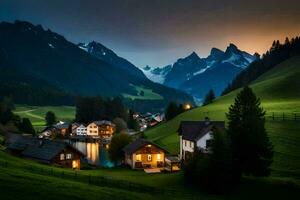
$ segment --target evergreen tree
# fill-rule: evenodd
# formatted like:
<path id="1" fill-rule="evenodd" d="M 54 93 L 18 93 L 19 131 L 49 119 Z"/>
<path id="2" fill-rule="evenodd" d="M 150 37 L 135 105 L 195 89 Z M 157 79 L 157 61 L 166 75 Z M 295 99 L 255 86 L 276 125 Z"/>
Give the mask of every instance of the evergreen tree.
<path id="1" fill-rule="evenodd" d="M 235 178 L 239 179 L 243 173 L 247 175 L 260 176 L 268 176 L 270 173 L 270 166 L 272 162 L 273 152 L 272 146 L 265 129 L 265 112 L 260 105 L 260 101 L 249 87 L 246 86 L 237 96 L 233 105 L 231 105 L 227 114 L 228 122 L 228 131 L 231 141 L 233 154 L 234 164 Z"/>
<path id="2" fill-rule="evenodd" d="M 130 136 L 124 133 L 120 133 L 122 134 L 115 134 L 112 138 L 109 149 L 108 151 L 110 160 L 116 164 L 117 164 L 124 159 L 124 154 L 123 149 L 126 145 L 130 143 L 132 139 L 131 138 Z"/>
<path id="3" fill-rule="evenodd" d="M 56 123 L 57 120 L 56 119 L 55 113 L 51 111 L 48 111 L 45 116 L 46 125 L 49 126 L 51 126 Z"/>
<path id="4" fill-rule="evenodd" d="M 28 134 L 32 134 L 33 136 L 35 135 L 35 131 L 32 125 L 30 120 L 27 118 L 23 118 L 23 119 L 20 125 L 19 129 L 20 131 Z"/>
<path id="5" fill-rule="evenodd" d="M 208 93 L 205 97 L 203 104 L 203 105 L 207 105 L 211 103 L 212 103 L 215 98 L 215 95 L 212 89 L 210 89 Z"/>
<path id="6" fill-rule="evenodd" d="M 204 153 L 200 151 L 195 151 L 192 157 L 184 166 L 184 176 L 187 183 L 191 183 L 205 189 L 209 192 L 214 193 L 225 193 L 233 184 L 233 171 L 232 152 L 230 147 L 229 138 L 226 134 L 221 131 L 217 129 L 214 129 L 212 135 L 211 145 L 209 149 L 210 153 Z"/>
<path id="7" fill-rule="evenodd" d="M 165 117 L 167 121 L 172 119 L 177 116 L 180 112 L 181 109 L 178 107 L 176 103 L 172 102 L 170 102 L 165 112 Z"/>
<path id="8" fill-rule="evenodd" d="M 116 131 L 115 132 L 119 134 L 120 133 L 125 133 L 127 128 L 127 125 L 125 121 L 121 118 L 116 118 L 113 120 L 113 124 L 114 123 L 116 127 Z"/>
<path id="9" fill-rule="evenodd" d="M 12 111 L 15 108 L 13 103 L 12 99 L 8 97 L 4 97 L 2 101 L 0 101 L 0 123 L 5 124 L 7 124 L 10 120 L 11 122 L 14 118 L 14 115 Z"/>
<path id="10" fill-rule="evenodd" d="M 138 130 L 139 130 L 139 124 L 137 120 L 133 118 L 134 113 L 130 108 L 129 113 L 128 120 L 127 124 L 129 129 Z"/>

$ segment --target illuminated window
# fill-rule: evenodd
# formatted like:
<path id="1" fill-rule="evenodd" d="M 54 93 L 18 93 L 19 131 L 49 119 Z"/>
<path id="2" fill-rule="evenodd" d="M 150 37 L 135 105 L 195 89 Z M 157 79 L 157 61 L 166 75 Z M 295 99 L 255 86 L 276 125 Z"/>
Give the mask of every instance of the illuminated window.
<path id="1" fill-rule="evenodd" d="M 72 159 L 72 154 L 66 154 L 66 159 Z"/>
<path id="2" fill-rule="evenodd" d="M 152 161 L 152 156 L 153 155 L 149 154 L 147 156 L 147 161 Z"/>
<path id="3" fill-rule="evenodd" d="M 136 161 L 141 161 L 141 154 L 137 154 L 136 157 Z"/>
<path id="4" fill-rule="evenodd" d="M 147 147 L 151 147 L 150 143 L 148 146 L 147 144 Z"/>
<path id="5" fill-rule="evenodd" d="M 157 161 L 161 161 L 161 154 L 157 154 Z"/>
<path id="6" fill-rule="evenodd" d="M 62 152 L 62 154 L 60 154 L 60 160 L 65 160 L 65 156 Z"/>

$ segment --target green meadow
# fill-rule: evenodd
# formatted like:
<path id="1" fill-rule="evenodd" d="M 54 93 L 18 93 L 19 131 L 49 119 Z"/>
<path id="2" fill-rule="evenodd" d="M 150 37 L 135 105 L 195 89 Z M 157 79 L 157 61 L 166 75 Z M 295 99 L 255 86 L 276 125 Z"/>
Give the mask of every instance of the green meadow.
<path id="1" fill-rule="evenodd" d="M 298 182 L 300 181 L 300 117 L 295 121 L 293 117 L 295 114 L 300 116 L 300 58 L 299 56 L 287 60 L 263 75 L 250 85 L 258 97 L 261 98 L 262 104 L 267 113 L 266 129 L 274 146 L 275 152 L 274 162 L 272 166 L 273 171 L 272 175 L 278 177 L 289 177 Z M 182 120 L 203 120 L 207 115 L 212 120 L 226 120 L 226 113 L 229 107 L 233 102 L 235 97 L 239 90 L 237 90 L 217 99 L 211 104 L 203 107 L 199 107 L 183 113 L 175 118 L 152 129 L 148 130 L 145 134 L 147 138 L 167 148 L 172 154 L 178 154 L 179 148 L 179 139 L 177 132 L 179 125 Z M 290 118 L 284 120 L 280 118 L 275 120 L 271 119 L 274 112 L 276 116 L 282 116 L 283 113 Z"/>
<path id="2" fill-rule="evenodd" d="M 58 120 L 65 121 L 72 121 L 75 117 L 75 107 L 69 106 L 32 106 L 20 105 L 16 105 L 16 108 L 13 112 L 23 118 L 29 118 L 31 121 L 33 125 L 36 130 L 40 130 L 44 128 L 45 126 L 45 116 L 48 111 L 50 111 L 54 112 Z"/>
<path id="3" fill-rule="evenodd" d="M 12 156 L 0 149 L 0 178 L 1 198 L 6 199 L 72 199 L 166 199 L 174 200 L 185 199 L 201 199 L 216 200 L 227 199 L 239 200 L 268 199 L 295 199 L 299 197 L 300 189 L 300 120 L 296 121 L 291 117 L 284 120 L 279 118 L 274 120 L 268 116 L 266 123 L 266 127 L 270 138 L 274 146 L 275 152 L 271 178 L 261 178 L 245 177 L 240 185 L 226 195 L 211 195 L 203 192 L 201 188 L 194 188 L 183 183 L 183 172 L 170 174 L 147 174 L 142 171 L 136 171 L 124 168 L 83 170 L 75 171 L 42 164 Z M 296 77 L 300 77 L 300 57 L 294 57 L 279 65 L 275 68 L 257 79 L 251 86 L 257 95 L 262 101 L 262 105 L 270 117 L 273 113 L 280 114 L 285 113 L 300 114 L 300 80 Z M 208 106 L 195 108 L 180 115 L 173 119 L 145 132 L 147 138 L 165 147 L 173 154 L 177 154 L 179 147 L 179 139 L 176 133 L 181 120 L 202 120 L 207 116 L 214 120 L 226 120 L 226 113 L 238 91 L 234 91 L 218 99 Z M 44 115 L 49 110 L 54 111 L 60 120 L 70 120 L 74 118 L 74 107 L 39 107 L 17 106 L 16 113 L 24 117 L 29 117 L 36 125 L 44 125 Z"/>

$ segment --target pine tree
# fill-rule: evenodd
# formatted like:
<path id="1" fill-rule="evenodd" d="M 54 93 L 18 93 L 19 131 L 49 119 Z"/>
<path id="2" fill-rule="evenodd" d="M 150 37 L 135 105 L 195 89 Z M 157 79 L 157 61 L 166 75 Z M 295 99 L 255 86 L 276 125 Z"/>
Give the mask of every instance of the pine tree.
<path id="1" fill-rule="evenodd" d="M 23 118 L 23 119 L 20 125 L 19 130 L 22 132 L 29 134 L 35 135 L 35 131 L 32 125 L 30 120 L 27 118 Z"/>
<path id="2" fill-rule="evenodd" d="M 232 146 L 234 164 L 235 178 L 239 179 L 243 173 L 247 175 L 260 176 L 268 176 L 270 173 L 270 166 L 272 162 L 273 154 L 273 148 L 265 129 L 265 112 L 260 105 L 260 101 L 249 87 L 247 85 L 237 96 L 233 105 L 231 105 L 227 114 L 228 122 L 228 133 L 230 137 Z"/>
<path id="3" fill-rule="evenodd" d="M 178 107 L 176 103 L 172 102 L 170 102 L 167 107 L 166 111 L 165 112 L 165 117 L 167 121 L 172 119 L 177 116 L 180 112 L 181 108 Z"/>
<path id="4" fill-rule="evenodd" d="M 215 98 L 215 95 L 213 90 L 211 88 L 208 93 L 205 97 L 205 99 L 203 103 L 203 105 L 207 105 L 211 103 L 212 103 Z"/>
<path id="5" fill-rule="evenodd" d="M 52 126 L 55 122 L 56 124 L 56 117 L 54 112 L 50 111 L 49 110 L 46 114 L 45 119 L 47 127 L 48 126 Z"/>

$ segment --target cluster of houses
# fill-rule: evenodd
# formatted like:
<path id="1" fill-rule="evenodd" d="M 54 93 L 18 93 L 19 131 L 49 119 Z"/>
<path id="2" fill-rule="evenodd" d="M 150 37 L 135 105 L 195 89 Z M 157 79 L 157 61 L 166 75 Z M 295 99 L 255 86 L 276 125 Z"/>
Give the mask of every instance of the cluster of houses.
<path id="1" fill-rule="evenodd" d="M 138 121 L 140 129 L 140 131 L 143 131 L 158 124 L 164 120 L 164 114 L 156 113 L 155 114 L 149 113 L 143 114 L 135 113 L 133 116 L 134 119 Z"/>
<path id="2" fill-rule="evenodd" d="M 143 169 L 147 172 L 152 173 L 164 170 L 172 172 L 180 170 L 182 162 L 190 158 L 194 151 L 199 150 L 203 152 L 209 153 L 209 149 L 212 138 L 212 133 L 215 128 L 222 130 L 225 129 L 225 121 L 210 121 L 208 118 L 203 121 L 182 121 L 178 129 L 178 133 L 180 144 L 179 155 L 171 155 L 162 147 L 150 141 L 140 138 L 137 139 L 126 146 L 123 149 L 125 159 L 124 163 L 128 165 L 133 169 Z M 46 140 L 35 138 L 30 139 L 19 135 L 13 135 L 8 141 L 7 149 L 13 152 L 17 152 L 19 155 L 44 162 L 55 164 L 76 169 L 80 169 L 80 160 L 84 155 L 72 146 L 62 142 L 58 142 L 50 140 Z M 113 134 L 114 130 L 112 124 L 106 121 L 105 123 L 103 122 L 92 122 L 87 126 L 79 125 L 76 129 L 76 133 L 89 135 L 109 137 Z M 67 126 L 60 126 L 65 128 Z"/>
<path id="3" fill-rule="evenodd" d="M 90 123 L 86 125 L 84 124 L 74 123 L 70 124 L 70 123 L 59 122 L 59 123 L 46 128 L 41 132 L 40 137 L 43 138 L 53 138 L 53 136 L 60 137 L 82 137 L 103 138 L 111 138 L 115 132 L 116 128 L 115 124 L 109 121 L 105 120 L 100 120 L 102 121 L 95 121 Z"/>

